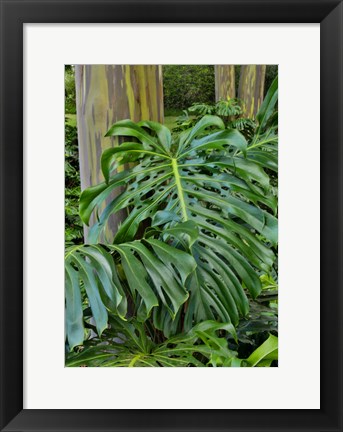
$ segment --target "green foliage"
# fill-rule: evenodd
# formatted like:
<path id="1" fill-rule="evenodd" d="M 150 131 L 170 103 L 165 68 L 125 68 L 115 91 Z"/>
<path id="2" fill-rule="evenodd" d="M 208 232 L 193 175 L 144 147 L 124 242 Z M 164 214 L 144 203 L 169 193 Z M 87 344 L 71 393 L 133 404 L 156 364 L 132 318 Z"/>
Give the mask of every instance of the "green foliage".
<path id="1" fill-rule="evenodd" d="M 235 367 L 271 367 L 272 363 L 276 363 L 278 359 L 278 339 L 275 335 L 270 334 L 267 340 L 266 340 L 251 353 L 249 357 L 245 359 L 237 358 L 231 361 Z"/>
<path id="2" fill-rule="evenodd" d="M 172 112 L 178 110 L 182 110 L 190 106 L 194 103 L 201 101 L 206 104 L 215 104 L 215 89 L 214 66 L 210 65 L 163 65 L 163 72 L 164 100 L 166 115 L 171 116 L 179 115 Z M 266 65 L 265 90 L 265 94 L 278 73 L 278 65 Z M 236 94 L 238 93 L 241 65 L 235 65 L 235 80 Z"/>
<path id="3" fill-rule="evenodd" d="M 65 112 L 66 116 L 65 121 L 65 242 L 67 246 L 83 243 L 83 227 L 79 216 L 78 205 L 80 194 L 80 180 L 78 154 L 78 144 L 76 123 L 74 118 L 76 111 L 75 81 L 74 72 L 74 67 L 70 65 L 65 65 Z"/>
<path id="4" fill-rule="evenodd" d="M 221 100 L 217 102 L 213 105 L 196 103 L 191 106 L 187 111 L 195 113 L 201 116 L 208 114 L 212 115 L 212 114 L 220 116 L 223 120 L 232 116 L 237 116 L 242 114 L 241 100 L 232 98 L 227 100 Z"/>
<path id="5" fill-rule="evenodd" d="M 192 127 L 174 137 L 164 125 L 148 121 L 134 123 L 129 120 L 118 121 L 109 129 L 107 136 L 125 137 L 126 141 L 116 147 L 105 150 L 101 159 L 101 169 L 106 181 L 83 191 L 80 200 L 80 215 L 84 223 L 89 224 L 91 214 L 95 215 L 96 221 L 89 231 L 89 244 L 72 247 L 66 253 L 66 326 L 68 359 L 69 365 L 106 366 L 257 366 L 272 366 L 275 341 L 272 337 L 265 342 L 268 332 L 276 332 L 277 313 L 275 268 L 277 253 L 277 201 L 272 177 L 277 171 L 277 129 L 275 110 L 277 99 L 277 82 L 275 80 L 257 117 L 259 122 L 252 139 L 248 141 L 237 129 L 226 128 L 221 118 L 206 114 Z M 98 238 L 104 238 L 106 226 L 112 215 L 123 210 L 127 210 L 127 216 L 113 237 L 100 246 Z M 240 343 L 252 347 L 245 355 L 241 355 Z M 262 348 L 253 356 L 252 350 L 262 344 Z M 85 349 L 74 348 L 84 343 Z M 165 359 L 158 357 L 163 352 Z"/>
<path id="6" fill-rule="evenodd" d="M 240 321 L 236 329 L 238 342 L 236 345 L 232 340 L 231 343 L 233 348 L 237 350 L 240 358 L 245 358 L 251 354 L 255 348 L 265 341 L 270 333 L 277 335 L 278 327 L 278 289 L 277 284 L 270 274 L 262 274 L 260 278 L 262 285 L 262 293 L 255 299 L 249 299 L 249 312 L 247 316 Z"/>
<path id="7" fill-rule="evenodd" d="M 269 338 L 249 356 L 245 361 L 252 367 L 269 367 L 273 361 L 278 360 L 278 338 L 272 335 L 269 335 Z"/>
<path id="8" fill-rule="evenodd" d="M 108 323 L 108 311 L 124 320 L 128 312 L 126 293 L 131 297 L 132 307 L 130 313 L 135 315 L 140 322 L 146 321 L 149 317 L 153 308 L 159 305 L 164 305 L 166 311 L 173 320 L 189 296 L 185 287 L 185 282 L 190 274 L 195 270 L 196 264 L 192 256 L 161 241 L 150 237 L 140 241 L 129 242 L 118 245 L 110 245 L 106 247 L 99 245 L 90 245 L 78 246 L 67 249 L 65 260 L 66 280 L 66 314 L 67 324 L 66 332 L 70 348 L 82 344 L 84 336 L 82 316 L 83 306 L 81 302 L 80 280 L 86 292 L 98 334 L 101 335 Z M 180 229 L 187 230 L 187 226 Z"/>
<path id="9" fill-rule="evenodd" d="M 193 104 L 195 102 L 200 100 L 206 103 L 213 103 L 215 98 L 215 89 L 214 66 L 204 65 L 163 65 L 164 104 L 166 109 L 182 109 Z"/>
<path id="10" fill-rule="evenodd" d="M 232 98 L 227 100 L 221 100 L 213 104 L 195 103 L 186 110 L 184 110 L 182 115 L 178 118 L 177 125 L 173 130 L 173 132 L 178 132 L 189 129 L 189 128 L 194 126 L 204 115 L 215 115 L 219 117 L 223 120 L 227 127 L 239 130 L 244 135 L 246 139 L 250 139 L 253 135 L 257 125 L 255 120 L 241 117 L 243 110 L 243 103 L 240 99 Z M 194 114 L 190 117 L 189 113 Z"/>
<path id="11" fill-rule="evenodd" d="M 278 65 L 268 65 L 266 66 L 265 85 L 265 94 L 266 94 L 273 82 L 278 75 Z"/>
<path id="12" fill-rule="evenodd" d="M 66 65 L 65 68 L 65 113 L 68 114 L 75 114 L 76 112 L 76 99 L 75 80 L 74 67 L 70 65 Z"/>
<path id="13" fill-rule="evenodd" d="M 240 315 L 246 315 L 248 308 L 248 302 L 240 281 L 244 283 L 252 296 L 256 297 L 261 292 L 261 284 L 254 267 L 267 272 L 275 260 L 272 251 L 252 234 L 252 230 L 259 233 L 274 245 L 277 241 L 277 221 L 273 214 L 276 210 L 276 200 L 269 191 L 270 185 L 269 178 L 262 167 L 249 159 L 246 140 L 237 130 L 225 129 L 223 122 L 218 117 L 205 116 L 190 130 L 181 134 L 176 142 L 172 142 L 170 131 L 160 124 L 152 122 L 141 122 L 136 124 L 128 120 L 121 121 L 112 126 L 107 135 L 133 137 L 141 142 L 127 142 L 117 147 L 106 150 L 103 154 L 101 164 L 106 182 L 83 191 L 80 201 L 80 215 L 87 225 L 91 215 L 116 188 L 125 186 L 124 190 L 108 205 L 90 231 L 89 241 L 95 244 L 102 233 L 111 214 L 123 209 L 130 209 L 129 215 L 119 228 L 114 239 L 115 244 L 132 241 L 139 231 L 140 223 L 151 220 L 151 225 L 160 229 L 175 228 L 182 222 L 191 221 L 199 227 L 199 237 L 189 250 L 198 264 L 189 284 L 190 298 L 184 320 L 185 329 L 190 329 L 193 324 L 208 319 L 216 319 L 237 324 Z M 168 335 L 171 323 L 162 304 L 154 316 L 154 325 Z M 116 172 L 119 166 L 134 161 L 139 163 L 132 169 Z M 258 204 L 263 204 L 269 211 L 262 209 Z M 209 133 L 204 130 L 216 128 Z"/>
<path id="14" fill-rule="evenodd" d="M 79 207 L 80 187 L 80 182 L 78 154 L 77 129 L 66 122 L 65 125 L 65 242 L 67 246 L 83 243 L 83 227 L 80 219 L 78 205 Z"/>
<path id="15" fill-rule="evenodd" d="M 153 339 L 147 326 L 134 320 L 124 321 L 110 316 L 110 326 L 104 333 L 102 340 L 96 337 L 88 340 L 84 345 L 68 355 L 66 366 L 71 367 L 203 367 L 207 366 L 214 367 L 270 367 L 273 361 L 277 361 L 278 355 L 278 338 L 270 334 L 268 339 L 254 350 L 248 358 L 239 358 L 237 352 L 231 349 L 227 340 L 228 336 L 235 337 L 235 328 L 230 324 L 222 324 L 212 321 L 206 321 L 195 326 L 188 332 L 169 338 L 162 342 L 158 342 Z"/>
<path id="16" fill-rule="evenodd" d="M 204 322 L 196 326 L 187 333 L 170 338 L 161 343 L 156 342 L 151 338 L 145 325 L 134 320 L 124 322 L 114 318 L 110 319 L 111 326 L 106 332 L 106 339 L 102 340 L 95 338 L 85 343 L 84 349 L 69 355 L 66 365 L 71 367 L 82 366 L 92 367 L 96 366 L 111 367 L 184 367 L 191 366 L 202 367 L 207 365 L 218 366 L 230 366 L 237 353 L 229 349 L 225 335 L 230 334 L 235 335 L 234 327 L 229 324 L 221 324 L 211 321 Z"/>

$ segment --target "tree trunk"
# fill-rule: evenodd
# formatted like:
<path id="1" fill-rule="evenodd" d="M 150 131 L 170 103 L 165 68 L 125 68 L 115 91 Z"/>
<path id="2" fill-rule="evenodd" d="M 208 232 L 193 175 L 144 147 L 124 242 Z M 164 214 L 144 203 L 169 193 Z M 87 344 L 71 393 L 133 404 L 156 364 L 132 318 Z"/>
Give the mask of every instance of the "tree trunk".
<path id="1" fill-rule="evenodd" d="M 216 101 L 222 100 L 226 100 L 230 98 L 235 98 L 235 65 L 215 65 L 215 95 Z"/>
<path id="2" fill-rule="evenodd" d="M 243 65 L 241 69 L 239 85 L 238 96 L 245 103 L 245 108 L 243 116 L 249 118 L 254 118 L 260 107 L 263 100 L 264 94 L 265 77 L 266 69 L 266 65 Z"/>
<path id="3" fill-rule="evenodd" d="M 75 69 L 77 115 L 81 189 L 98 184 L 104 180 L 100 169 L 101 154 L 105 149 L 118 145 L 118 139 L 114 137 L 104 137 L 111 125 L 119 120 L 128 119 L 133 121 L 148 120 L 163 122 L 163 100 L 162 67 L 157 65 L 78 65 Z M 106 234 L 107 241 L 111 241 L 117 229 L 118 225 L 127 213 L 115 214 L 109 222 Z M 88 230 L 85 226 L 85 242 L 87 239 Z M 90 225 L 95 222 L 92 218 Z"/>

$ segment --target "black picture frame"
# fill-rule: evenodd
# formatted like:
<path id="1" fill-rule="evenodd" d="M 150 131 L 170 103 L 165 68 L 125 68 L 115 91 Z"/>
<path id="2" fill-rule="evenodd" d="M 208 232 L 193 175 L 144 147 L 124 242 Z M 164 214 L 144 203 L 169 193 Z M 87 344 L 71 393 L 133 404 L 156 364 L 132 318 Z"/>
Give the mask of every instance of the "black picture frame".
<path id="1" fill-rule="evenodd" d="M 0 159 L 1 197 L 0 216 L 1 280 L 0 301 L 1 313 L 0 356 L 1 360 L 0 381 L 0 431 L 170 431 L 342 431 L 342 423 L 342 195 L 342 152 L 343 94 L 342 90 L 343 64 L 343 1 L 333 0 L 185 0 L 181 1 L 135 0 L 118 1 L 110 0 L 89 1 L 73 0 L 68 1 L 58 0 L 0 0 L 1 12 L 1 154 Z M 317 410 L 146 410 L 44 410 L 23 410 L 23 23 L 124 23 L 260 23 L 320 23 L 321 37 L 321 87 L 320 91 L 321 107 L 321 279 L 321 331 L 319 336 L 321 341 L 321 408 Z M 308 332 L 312 328 L 308 322 Z"/>

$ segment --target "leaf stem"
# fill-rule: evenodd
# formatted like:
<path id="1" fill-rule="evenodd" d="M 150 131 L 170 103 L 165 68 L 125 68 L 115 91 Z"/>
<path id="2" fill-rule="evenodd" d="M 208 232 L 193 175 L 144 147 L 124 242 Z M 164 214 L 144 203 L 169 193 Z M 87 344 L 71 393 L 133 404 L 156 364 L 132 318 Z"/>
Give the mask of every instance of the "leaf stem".
<path id="1" fill-rule="evenodd" d="M 134 367 L 134 365 L 143 355 L 144 354 L 140 353 L 135 356 L 133 358 L 129 364 L 128 367 Z"/>

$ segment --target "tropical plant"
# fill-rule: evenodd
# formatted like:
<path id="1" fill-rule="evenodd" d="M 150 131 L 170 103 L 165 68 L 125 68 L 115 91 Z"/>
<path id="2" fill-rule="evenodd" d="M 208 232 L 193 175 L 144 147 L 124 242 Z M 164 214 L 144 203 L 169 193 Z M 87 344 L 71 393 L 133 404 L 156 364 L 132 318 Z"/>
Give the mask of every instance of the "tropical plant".
<path id="1" fill-rule="evenodd" d="M 83 191 L 80 200 L 80 214 L 84 223 L 89 224 L 91 215 L 95 213 L 96 221 L 90 229 L 88 240 L 90 244 L 73 247 L 66 252 L 66 325 L 68 351 L 81 344 L 89 335 L 85 329 L 91 327 L 99 336 L 106 335 L 104 344 L 89 348 L 100 353 L 109 350 L 108 343 L 112 348 L 109 357 L 119 365 L 138 361 L 148 354 L 133 349 L 128 334 L 120 344 L 120 349 L 108 340 L 108 333 L 121 326 L 132 325 L 138 334 L 149 328 L 152 332 L 149 355 L 157 350 L 178 347 L 173 336 L 181 334 L 177 340 L 193 344 L 192 356 L 198 361 L 201 354 L 194 345 L 199 346 L 199 326 L 214 322 L 222 326 L 215 329 L 234 329 L 249 312 L 249 298 L 256 299 L 262 292 L 261 274 L 272 274 L 276 255 L 277 233 L 277 202 L 268 172 L 277 170 L 277 160 L 270 146 L 277 143 L 276 127 L 270 125 L 276 98 L 270 97 L 262 107 L 257 135 L 250 146 L 238 130 L 225 128 L 223 121 L 217 116 L 206 115 L 193 127 L 173 138 L 169 130 L 159 123 L 144 121 L 136 123 L 126 120 L 115 123 L 105 135 L 131 139 L 116 147 L 105 150 L 100 161 L 105 182 Z M 112 215 L 123 210 L 127 211 L 127 218 L 122 222 L 113 238 L 106 238 L 106 227 Z M 232 366 L 228 353 L 223 361 L 208 356 L 204 364 Z M 103 208 L 103 203 L 115 193 L 115 197 Z M 86 310 L 94 322 L 85 320 Z M 107 244 L 98 244 L 99 238 L 105 238 Z M 128 348 L 134 357 L 124 353 Z M 231 331 L 231 338 L 237 336 Z M 177 358 L 175 351 L 171 358 Z"/>
<path id="2" fill-rule="evenodd" d="M 226 100 L 221 100 L 217 101 L 215 105 L 212 105 L 200 103 L 195 103 L 187 109 L 189 112 L 193 112 L 199 115 L 214 114 L 226 118 L 239 115 L 242 113 L 242 101 L 238 99 L 234 98 L 230 98 Z"/>
<path id="3" fill-rule="evenodd" d="M 240 366 L 249 367 L 270 367 L 272 364 L 272 362 L 276 362 L 278 359 L 278 339 L 275 335 L 270 334 L 267 340 L 261 345 L 253 351 L 248 358 L 244 359 L 235 359 L 234 362 L 235 367 L 242 367 Z"/>
<path id="4" fill-rule="evenodd" d="M 244 103 L 240 99 L 234 98 L 230 98 L 226 100 L 218 100 L 215 104 L 199 103 L 195 103 L 186 110 L 183 111 L 183 115 L 179 116 L 177 120 L 177 125 L 173 130 L 173 132 L 179 132 L 194 126 L 204 115 L 217 115 L 223 120 L 227 127 L 237 129 L 242 132 L 246 139 L 249 139 L 252 135 L 257 125 L 255 121 L 252 119 L 242 117 L 244 109 Z"/>
<path id="5" fill-rule="evenodd" d="M 107 337 L 101 339 L 96 337 L 85 342 L 84 346 L 80 347 L 68 356 L 66 366 L 71 367 L 202 367 L 206 366 L 217 367 L 269 367 L 277 358 L 278 342 L 276 337 L 272 335 L 261 345 L 245 359 L 237 357 L 237 352 L 229 348 L 227 340 L 227 335 L 235 337 L 235 328 L 230 324 L 222 324 L 212 321 L 206 321 L 195 326 L 189 332 L 172 337 L 162 342 L 154 341 L 145 325 L 134 320 L 128 321 L 123 321 L 112 316 L 109 321 L 112 326 L 103 334 Z"/>
<path id="6" fill-rule="evenodd" d="M 274 195 L 277 195 L 277 182 L 278 160 L 278 113 L 277 109 L 278 93 L 278 78 L 276 77 L 266 95 L 266 96 L 256 117 L 258 125 L 249 143 L 249 159 L 266 169 L 270 177 Z"/>
<path id="7" fill-rule="evenodd" d="M 240 358 L 245 358 L 248 356 L 267 339 L 269 334 L 277 335 L 278 327 L 278 296 L 277 285 L 271 275 L 263 274 L 259 277 L 262 283 L 262 293 L 254 300 L 249 297 L 249 312 L 246 317 L 242 318 L 236 328 L 238 342 L 235 342 L 232 337 L 230 338 L 231 347 L 237 351 Z"/>
<path id="8" fill-rule="evenodd" d="M 237 353 L 229 349 L 225 336 L 229 333 L 235 336 L 235 328 L 230 324 L 225 324 L 209 321 L 198 324 L 187 333 L 172 337 L 160 343 L 156 342 L 149 336 L 145 325 L 134 320 L 124 321 L 110 317 L 111 328 L 106 331 L 106 338 L 102 340 L 95 338 L 86 342 L 84 347 L 69 356 L 66 366 L 72 366 L 139 367 L 153 366 L 168 367 L 177 367 L 194 366 L 201 367 L 209 365 L 214 366 L 231 366 L 231 362 L 235 360 Z"/>
<path id="9" fill-rule="evenodd" d="M 146 321 L 154 307 L 162 304 L 173 320 L 189 296 L 185 287 L 185 283 L 189 275 L 195 270 L 196 264 L 192 256 L 159 240 L 151 238 L 142 240 L 107 246 L 95 245 L 84 245 L 74 247 L 68 250 L 65 259 L 66 281 L 66 331 L 70 348 L 82 344 L 84 337 L 83 310 L 79 282 L 81 278 L 85 290 L 96 326 L 97 333 L 101 335 L 108 325 L 108 311 L 114 315 L 126 320 L 127 313 L 134 314 L 140 322 Z M 130 296 L 132 309 L 128 312 L 128 303 L 126 295 Z M 179 228 L 186 231 L 187 227 L 183 226 Z"/>

